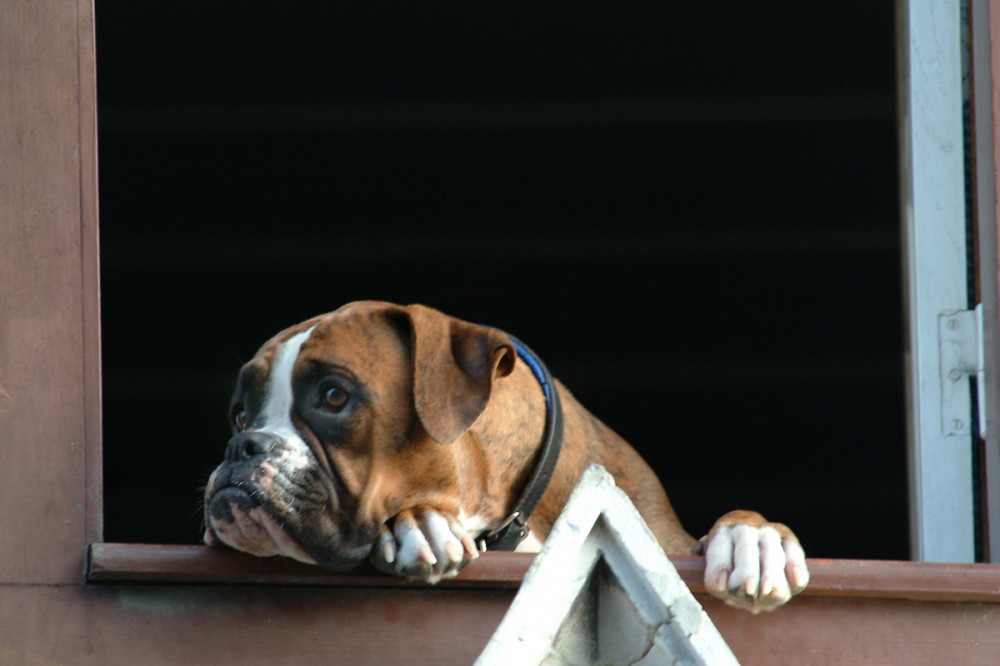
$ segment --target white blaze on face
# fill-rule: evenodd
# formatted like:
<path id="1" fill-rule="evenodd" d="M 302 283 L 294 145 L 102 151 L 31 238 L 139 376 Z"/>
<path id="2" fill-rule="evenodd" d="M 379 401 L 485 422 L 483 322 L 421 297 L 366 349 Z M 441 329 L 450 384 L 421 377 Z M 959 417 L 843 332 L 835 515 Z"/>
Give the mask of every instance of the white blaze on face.
<path id="1" fill-rule="evenodd" d="M 290 337 L 278 350 L 273 361 L 262 409 L 254 420 L 251 429 L 265 431 L 280 435 L 287 439 L 300 439 L 291 419 L 291 412 L 294 401 L 292 381 L 293 370 L 302 346 L 312 333 L 314 327 Z"/>
<path id="2" fill-rule="evenodd" d="M 269 454 L 267 460 L 258 464 L 254 474 L 262 496 L 268 496 L 280 516 L 296 512 L 294 496 L 284 493 L 272 494 L 273 482 L 279 475 L 291 479 L 315 465 L 315 460 L 310 449 L 296 429 L 291 416 L 294 405 L 292 378 L 295 364 L 300 354 L 302 346 L 309 337 L 313 328 L 291 337 L 276 350 L 265 390 L 262 407 L 248 429 L 270 433 L 281 439 L 280 447 Z M 261 505 L 248 510 L 237 503 L 230 504 L 232 518 L 228 520 L 206 516 L 211 529 L 206 530 L 205 543 L 211 545 L 218 539 L 236 549 L 264 557 L 281 554 L 312 565 L 316 561 L 285 531 L 283 526 Z M 206 492 L 206 508 L 212 501 L 208 493 L 213 491 L 219 469 L 210 478 Z"/>
<path id="3" fill-rule="evenodd" d="M 304 343 L 309 337 L 313 328 L 290 337 L 277 351 L 274 357 L 261 410 L 249 429 L 268 432 L 281 437 L 282 447 L 277 457 L 261 465 L 261 469 L 269 472 L 261 476 L 259 484 L 270 493 L 270 485 L 280 466 L 282 475 L 292 477 L 314 465 L 312 453 L 294 426 L 291 415 L 294 404 L 292 379 L 294 367 Z M 237 526 L 243 520 L 242 532 L 237 536 L 229 526 L 224 524 L 215 527 L 222 540 L 237 548 L 261 556 L 280 554 L 308 563 L 316 563 L 300 546 L 291 539 L 263 507 L 258 507 L 245 514 L 234 507 L 233 511 L 237 518 Z M 295 506 L 289 505 L 286 510 L 295 510 Z"/>

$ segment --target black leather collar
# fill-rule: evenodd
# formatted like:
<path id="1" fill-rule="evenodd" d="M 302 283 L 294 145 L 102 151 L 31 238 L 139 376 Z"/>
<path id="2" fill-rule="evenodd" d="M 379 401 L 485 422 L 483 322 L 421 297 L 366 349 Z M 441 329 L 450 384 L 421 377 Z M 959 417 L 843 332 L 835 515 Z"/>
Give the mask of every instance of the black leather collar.
<path id="1" fill-rule="evenodd" d="M 563 437 L 563 418 L 561 404 L 555 383 L 546 366 L 533 351 L 513 336 L 509 336 L 519 356 L 531 369 L 541 386 L 545 396 L 547 410 L 543 444 L 533 473 L 511 513 L 498 528 L 480 538 L 479 542 L 482 549 L 513 551 L 529 532 L 528 519 L 542 497 L 553 475 L 560 453 Z"/>

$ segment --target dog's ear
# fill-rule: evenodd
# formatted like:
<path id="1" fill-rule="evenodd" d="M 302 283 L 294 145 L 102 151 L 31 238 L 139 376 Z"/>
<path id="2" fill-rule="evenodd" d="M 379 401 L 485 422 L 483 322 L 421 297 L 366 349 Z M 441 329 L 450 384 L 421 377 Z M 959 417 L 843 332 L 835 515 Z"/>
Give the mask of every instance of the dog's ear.
<path id="1" fill-rule="evenodd" d="M 508 336 L 500 331 L 459 320 L 424 306 L 414 305 L 406 308 L 411 324 L 414 371 L 413 388 L 415 409 L 427 433 L 437 442 L 447 444 L 455 441 L 470 428 L 484 410 L 490 397 L 494 380 L 509 375 L 515 366 L 516 352 Z"/>

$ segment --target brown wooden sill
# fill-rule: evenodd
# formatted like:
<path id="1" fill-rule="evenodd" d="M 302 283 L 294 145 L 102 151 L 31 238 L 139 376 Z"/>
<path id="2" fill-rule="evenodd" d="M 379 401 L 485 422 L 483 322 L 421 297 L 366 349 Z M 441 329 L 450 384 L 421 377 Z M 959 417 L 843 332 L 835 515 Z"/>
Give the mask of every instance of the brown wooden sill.
<path id="1" fill-rule="evenodd" d="M 226 549 L 192 545 L 160 545 L 105 543 L 93 543 L 88 546 L 87 581 L 93 583 L 151 582 L 301 585 L 317 585 L 365 587 L 419 587 L 427 585 L 382 573 L 366 563 L 349 572 L 334 572 L 281 557 L 259 558 Z M 461 571 L 457 577 L 440 583 L 442 587 L 518 588 L 532 560 L 532 555 L 498 552 L 485 554 Z"/>
<path id="2" fill-rule="evenodd" d="M 336 573 L 282 558 L 260 559 L 232 551 L 201 546 L 94 543 L 89 546 L 87 580 L 92 583 L 150 582 L 167 583 L 201 583 L 407 587 L 425 586 L 381 573 L 366 564 L 348 573 Z M 810 559 L 811 583 L 802 596 L 1000 603 L 1000 565 L 931 563 L 888 561 Z M 532 555 L 490 551 L 464 569 L 456 578 L 439 583 L 439 587 L 510 589 L 519 586 L 532 561 Z M 704 593 L 702 578 L 704 560 L 700 557 L 670 558 L 692 593 Z"/>

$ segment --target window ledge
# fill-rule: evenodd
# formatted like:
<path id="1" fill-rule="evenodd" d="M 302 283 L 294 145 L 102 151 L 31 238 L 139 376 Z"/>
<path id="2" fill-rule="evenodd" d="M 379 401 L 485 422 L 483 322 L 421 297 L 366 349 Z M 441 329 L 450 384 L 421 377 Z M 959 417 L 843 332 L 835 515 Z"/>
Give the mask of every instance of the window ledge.
<path id="1" fill-rule="evenodd" d="M 91 583 L 125 583 L 130 582 L 256 584 L 371 587 L 418 587 L 427 585 L 382 573 L 366 562 L 350 572 L 335 572 L 281 557 L 259 558 L 227 549 L 193 545 L 163 545 L 104 543 L 92 543 L 88 549 L 87 580 Z M 516 589 L 520 584 L 534 557 L 528 554 L 498 552 L 486 554 L 460 572 L 456 578 L 440 582 L 440 586 Z"/>
<path id="2" fill-rule="evenodd" d="M 382 574 L 366 563 L 351 572 L 336 573 L 283 558 L 258 558 L 227 550 L 191 545 L 165 545 L 94 543 L 89 546 L 87 577 L 89 583 L 141 583 L 254 584 L 368 587 L 422 587 L 426 584 Z M 811 584 L 800 596 L 1000 603 L 1000 565 L 936 563 L 896 561 L 810 559 Z M 533 559 L 531 554 L 489 552 L 461 571 L 456 578 L 440 582 L 439 587 L 459 588 L 513 589 L 519 586 Z M 697 595 L 705 592 L 702 580 L 705 559 L 698 557 L 676 557 L 671 559 L 685 583 Z"/>

